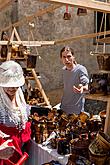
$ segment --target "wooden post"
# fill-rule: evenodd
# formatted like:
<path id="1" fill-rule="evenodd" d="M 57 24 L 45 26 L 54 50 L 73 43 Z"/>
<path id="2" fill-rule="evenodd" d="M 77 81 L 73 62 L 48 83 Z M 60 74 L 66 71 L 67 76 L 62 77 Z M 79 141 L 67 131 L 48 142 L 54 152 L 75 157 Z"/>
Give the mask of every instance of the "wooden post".
<path id="1" fill-rule="evenodd" d="M 105 122 L 104 133 L 105 133 L 110 136 L 110 97 L 107 102 L 106 116 Z"/>
<path id="2" fill-rule="evenodd" d="M 25 83 L 27 87 L 28 97 L 27 95 L 27 100 L 29 100 L 29 95 L 31 95 L 32 88 L 31 85 L 27 79 L 25 77 Z"/>
<path id="3" fill-rule="evenodd" d="M 8 46 L 8 51 L 6 60 L 9 61 L 11 58 L 11 48 L 12 47 Z"/>

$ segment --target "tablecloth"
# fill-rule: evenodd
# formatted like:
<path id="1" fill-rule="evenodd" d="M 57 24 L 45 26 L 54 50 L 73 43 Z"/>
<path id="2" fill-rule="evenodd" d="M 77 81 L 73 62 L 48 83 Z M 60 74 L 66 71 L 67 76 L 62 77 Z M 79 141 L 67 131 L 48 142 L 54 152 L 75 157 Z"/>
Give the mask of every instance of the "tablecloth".
<path id="1" fill-rule="evenodd" d="M 56 149 L 52 149 L 47 146 L 42 146 L 42 144 L 38 144 L 33 140 L 31 140 L 30 156 L 30 160 L 29 158 L 28 162 L 26 162 L 26 165 L 43 165 L 41 164 L 46 163 L 52 161 L 52 160 L 59 161 L 59 163 L 63 164 L 61 165 L 66 165 L 68 161 L 68 155 L 60 155 L 58 154 Z"/>

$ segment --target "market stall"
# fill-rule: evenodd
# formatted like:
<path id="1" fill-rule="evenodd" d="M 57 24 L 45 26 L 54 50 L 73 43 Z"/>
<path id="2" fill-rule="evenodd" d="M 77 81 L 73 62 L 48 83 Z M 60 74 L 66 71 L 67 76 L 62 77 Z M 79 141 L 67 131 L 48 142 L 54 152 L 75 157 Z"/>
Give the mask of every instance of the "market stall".
<path id="1" fill-rule="evenodd" d="M 101 118 L 100 114 L 95 115 L 86 113 L 82 113 L 79 115 L 74 114 L 66 115 L 62 110 L 58 111 L 52 108 L 48 109 L 45 109 L 45 106 L 36 101 L 39 96 L 36 97 L 38 90 L 34 92 L 35 100 L 27 100 L 30 105 L 33 105 L 35 111 L 30 115 L 30 119 L 32 122 L 32 138 L 30 151 L 31 155 L 30 159 L 28 160 L 28 164 L 37 165 L 52 164 L 51 160 L 52 161 L 57 161 L 57 164 L 66 165 L 71 165 L 81 163 L 85 165 L 91 165 L 91 163 L 95 163 L 97 165 L 102 165 L 105 163 L 107 165 L 110 163 L 109 158 L 110 143 L 109 134 L 110 130 L 109 126 L 110 122 L 110 99 L 107 95 L 106 99 L 105 96 L 94 96 L 90 94 L 86 98 L 98 100 L 107 101 L 107 108 L 106 113 L 103 119 Z M 8 41 L 0 41 L 0 45 L 6 45 L 10 43 L 12 47 L 15 44 L 21 45 L 21 43 L 23 47 L 28 46 L 37 46 L 48 45 L 59 44 L 80 39 L 91 38 L 95 37 L 98 35 L 104 35 L 105 32 L 95 33 L 82 35 L 65 39 L 57 40 L 48 42 L 42 41 L 21 41 L 19 37 L 16 32 L 16 29 L 14 28 L 10 42 Z M 23 19 L 15 24 L 14 23 L 15 27 L 19 26 L 24 22 L 32 20 L 36 16 L 40 16 L 57 8 L 62 5 L 54 5 L 48 8 L 43 11 L 40 11 L 29 17 Z M 51 106 L 47 98 L 36 73 L 34 69 L 32 69 L 32 75 L 34 79 L 47 106 Z M 93 9 L 105 12 L 109 12 L 109 4 L 96 2 L 91 2 L 89 9 Z M 82 2 L 77 3 L 76 1 L 72 2 L 68 1 L 69 4 L 78 6 L 82 4 Z M 6 60 L 10 60 L 12 53 L 10 47 L 9 48 L 8 55 Z M 30 85 L 28 81 L 30 77 L 28 76 L 26 79 L 27 85 L 27 89 L 31 91 Z M 15 33 L 17 37 L 17 41 L 12 41 L 14 33 Z M 8 30 L 13 25 L 7 27 L 1 30 Z M 83 7 L 88 7 L 87 4 L 84 4 Z M 63 3 L 68 3 L 64 0 Z M 43 108 L 45 111 L 41 112 Z M 16 57 L 12 59 L 17 59 L 15 54 Z M 110 33 L 110 31 L 105 33 Z M 53 2 L 57 2 L 59 1 L 55 1 Z M 59 3 L 63 2 L 61 1 Z M 85 1 L 88 2 L 90 1 Z"/>

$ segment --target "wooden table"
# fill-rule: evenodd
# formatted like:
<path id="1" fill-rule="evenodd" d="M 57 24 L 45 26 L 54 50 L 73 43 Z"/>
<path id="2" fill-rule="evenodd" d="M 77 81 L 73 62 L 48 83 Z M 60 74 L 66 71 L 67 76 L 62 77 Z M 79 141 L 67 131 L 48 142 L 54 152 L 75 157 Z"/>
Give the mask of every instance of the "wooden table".
<path id="1" fill-rule="evenodd" d="M 105 95 L 101 94 L 89 94 L 84 97 L 87 99 L 95 100 L 107 102 L 106 115 L 106 117 L 104 129 L 104 133 L 108 134 L 110 137 L 110 95 L 103 96 Z"/>

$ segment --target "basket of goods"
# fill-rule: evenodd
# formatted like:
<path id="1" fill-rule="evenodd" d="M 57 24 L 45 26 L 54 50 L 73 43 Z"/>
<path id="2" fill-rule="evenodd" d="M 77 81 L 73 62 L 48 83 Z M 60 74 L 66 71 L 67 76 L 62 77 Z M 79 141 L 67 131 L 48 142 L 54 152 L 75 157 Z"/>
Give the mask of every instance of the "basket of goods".
<path id="1" fill-rule="evenodd" d="M 70 153 L 70 147 L 69 142 L 65 139 L 67 138 L 58 138 L 57 141 L 57 153 L 61 155 L 71 154 Z"/>
<path id="2" fill-rule="evenodd" d="M 86 158 L 85 157 L 73 154 L 69 156 L 67 165 L 91 165 L 91 162 Z"/>
<path id="3" fill-rule="evenodd" d="M 108 53 L 101 53 L 97 55 L 97 61 L 99 66 L 99 70 L 104 70 L 109 71 L 110 69 L 110 54 Z"/>
<path id="4" fill-rule="evenodd" d="M 96 138 L 97 138 L 97 139 L 102 147 L 106 150 L 110 150 L 110 137 L 108 135 L 101 131 L 99 131 Z"/>
<path id="5" fill-rule="evenodd" d="M 88 139 L 86 134 L 80 135 L 82 137 L 80 138 L 72 139 L 70 143 L 71 143 L 71 150 L 72 154 L 80 155 L 81 156 L 88 157 L 88 153 L 89 139 Z"/>
<path id="6" fill-rule="evenodd" d="M 37 56 L 28 54 L 27 63 L 27 68 L 35 68 L 36 66 L 36 64 Z"/>
<path id="7" fill-rule="evenodd" d="M 103 148 L 98 139 L 97 138 L 92 141 L 92 142 L 89 146 L 89 157 L 92 163 L 95 163 L 95 165 L 104 165 L 105 162 L 109 154 L 109 152 Z"/>

